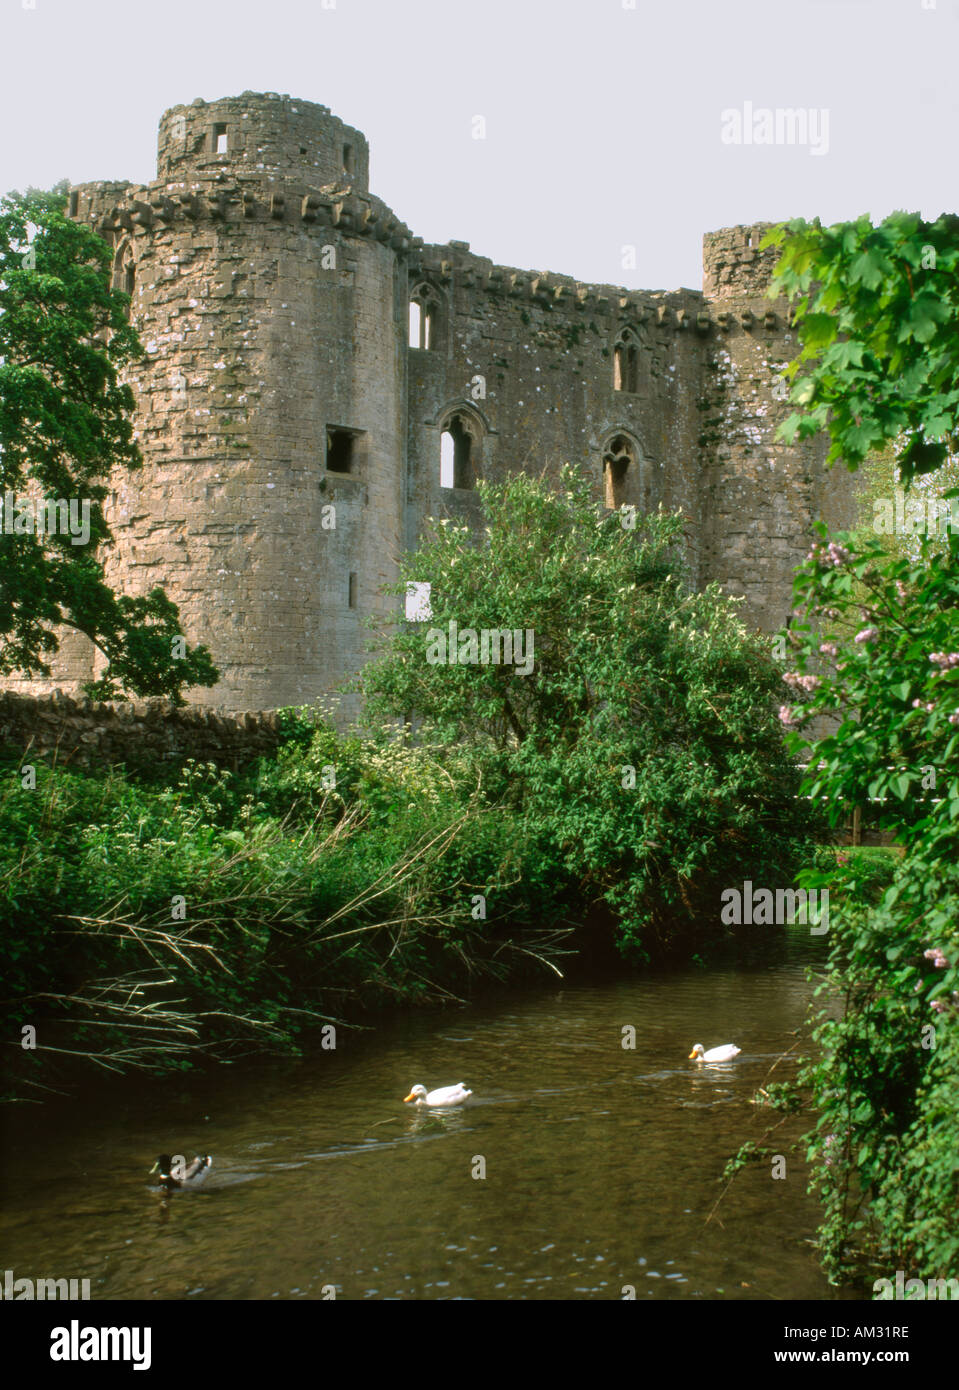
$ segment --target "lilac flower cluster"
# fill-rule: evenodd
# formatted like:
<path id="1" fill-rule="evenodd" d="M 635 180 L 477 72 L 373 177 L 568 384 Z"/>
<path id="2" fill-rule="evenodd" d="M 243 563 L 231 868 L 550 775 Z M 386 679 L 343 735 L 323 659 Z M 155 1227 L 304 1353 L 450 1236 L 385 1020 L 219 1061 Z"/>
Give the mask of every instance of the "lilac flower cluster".
<path id="1" fill-rule="evenodd" d="M 935 708 L 934 702 L 927 702 L 925 703 L 918 698 L 915 698 L 911 703 L 911 707 L 915 709 L 925 709 L 926 712 L 930 713 L 934 712 Z"/>
<path id="2" fill-rule="evenodd" d="M 931 961 L 936 969 L 941 969 L 949 967 L 949 961 L 940 947 L 936 946 L 925 950 L 923 954 L 925 959 Z M 956 1008 L 959 1003 L 959 991 L 951 991 L 951 1000 L 946 1000 L 940 997 L 932 1001 L 930 1005 L 932 1011 L 941 1014 L 948 1008 Z M 922 986 L 917 983 L 916 988 L 917 992 Z"/>
<path id="3" fill-rule="evenodd" d="M 814 691 L 820 683 L 820 677 L 815 675 L 801 675 L 797 672 L 788 672 L 783 675 L 784 682 L 790 685 L 804 690 L 808 692 Z"/>
<path id="4" fill-rule="evenodd" d="M 876 640 L 880 634 L 876 627 L 870 626 L 857 633 L 854 639 L 855 643 L 860 644 Z"/>
<path id="5" fill-rule="evenodd" d="M 834 541 L 830 541 L 824 552 L 822 545 L 817 543 L 807 555 L 807 559 L 816 561 L 828 567 L 837 568 L 849 562 L 852 558 L 852 554 Z"/>
<path id="6" fill-rule="evenodd" d="M 959 653 L 950 653 L 934 652 L 929 655 L 929 661 L 943 670 L 950 669 L 959 666 Z"/>

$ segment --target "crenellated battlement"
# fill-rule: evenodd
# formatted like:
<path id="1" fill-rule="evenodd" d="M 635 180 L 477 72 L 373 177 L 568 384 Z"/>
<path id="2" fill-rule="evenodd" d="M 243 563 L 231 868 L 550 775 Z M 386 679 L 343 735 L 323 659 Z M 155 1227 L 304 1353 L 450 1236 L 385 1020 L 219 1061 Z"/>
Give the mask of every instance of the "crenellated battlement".
<path id="1" fill-rule="evenodd" d="M 327 227 L 382 241 L 398 251 L 407 251 L 419 240 L 378 197 L 359 195 L 347 188 L 310 186 L 285 179 L 272 187 L 258 178 L 232 179 L 222 172 L 188 180 L 158 181 L 146 186 L 93 184 L 79 185 L 71 189 L 73 215 L 92 226 L 102 236 L 159 229 L 179 223 L 252 223 L 287 222 Z"/>
<path id="2" fill-rule="evenodd" d="M 411 283 L 419 276 L 443 290 L 452 286 L 476 296 L 528 302 L 563 311 L 578 311 L 608 319 L 623 319 L 633 323 L 707 335 L 715 330 L 726 334 L 736 325 L 748 331 L 771 333 L 780 330 L 786 319 L 771 304 L 760 312 L 714 310 L 707 293 L 688 289 L 669 291 L 637 290 L 606 283 L 581 282 L 570 276 L 501 265 L 471 253 L 465 244 L 427 245 L 413 238 L 409 264 Z"/>
<path id="3" fill-rule="evenodd" d="M 776 255 L 758 250 L 766 225 L 726 228 L 704 236 L 704 289 L 645 290 L 494 263 L 462 241 L 428 244 L 369 190 L 366 137 L 319 104 L 249 91 L 237 97 L 173 107 L 161 117 L 157 178 L 147 183 L 93 182 L 70 189 L 69 212 L 114 245 L 114 283 L 131 296 L 131 315 L 147 351 L 125 374 L 137 400 L 136 429 L 146 466 L 112 480 L 107 512 L 114 543 L 104 561 L 108 580 L 132 595 L 161 584 L 178 606 L 190 642 L 207 642 L 224 676 L 211 697 L 243 710 L 311 702 L 360 669 L 368 649 L 365 619 L 393 612 L 400 557 L 436 516 L 481 528 L 477 483 L 527 470 L 553 477 L 567 460 L 584 467 L 605 506 L 684 512 L 691 574 L 743 597 L 746 620 L 776 629 L 789 611 L 792 567 L 808 549 L 808 530 L 824 499 L 811 443 L 787 448 L 774 429 L 788 408 L 774 385 L 794 346 L 786 304 L 764 300 Z M 76 640 L 50 678 L 74 689 L 99 674 L 98 657 Z"/>

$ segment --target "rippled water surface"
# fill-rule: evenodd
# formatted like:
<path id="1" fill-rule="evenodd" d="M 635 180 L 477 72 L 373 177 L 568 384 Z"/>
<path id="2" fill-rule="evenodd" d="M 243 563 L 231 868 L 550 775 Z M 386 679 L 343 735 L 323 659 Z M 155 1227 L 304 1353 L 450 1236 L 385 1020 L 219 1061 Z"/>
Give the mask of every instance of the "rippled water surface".
<path id="1" fill-rule="evenodd" d="M 758 1138 L 771 1115 L 749 1103 L 776 1058 L 794 1043 L 811 991 L 800 958 L 771 967 L 701 971 L 584 987 L 564 985 L 444 1014 L 422 1015 L 360 1035 L 340 1032 L 338 1049 L 292 1063 L 222 1069 L 215 1077 L 145 1081 L 54 1107 L 13 1106 L 4 1117 L 0 1238 L 3 1266 L 20 1276 L 90 1278 L 92 1298 L 320 1298 L 331 1284 L 340 1298 L 621 1298 L 627 1284 L 642 1298 L 830 1298 L 808 1243 L 818 1217 L 797 1158 L 777 1182 L 766 1165 L 745 1171 L 707 1225 L 724 1162 L 746 1137 Z M 165 1196 L 148 1187 L 147 1171 L 159 1151 L 214 1154 L 213 1172 L 202 1189 Z M 461 1080 L 475 1092 L 467 1106 L 447 1112 L 418 1111 L 400 1101 L 416 1081 L 433 1088 Z M 709 1047 L 732 1040 L 744 1050 L 732 1064 L 697 1066 L 686 1057 L 695 1041 Z M 636 1050 L 622 1048 L 623 1026 L 636 1027 Z M 776 1080 L 793 1074 L 789 1061 L 776 1068 Z"/>

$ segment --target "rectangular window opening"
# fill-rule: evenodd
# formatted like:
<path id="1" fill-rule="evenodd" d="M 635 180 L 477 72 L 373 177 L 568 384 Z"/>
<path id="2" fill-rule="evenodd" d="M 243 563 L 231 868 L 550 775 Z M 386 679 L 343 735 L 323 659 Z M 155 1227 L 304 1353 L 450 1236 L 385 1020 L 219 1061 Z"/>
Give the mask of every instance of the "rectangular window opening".
<path id="1" fill-rule="evenodd" d="M 216 123 L 213 127 L 213 148 L 215 153 L 223 153 L 227 152 L 227 127 L 225 123 Z"/>
<path id="2" fill-rule="evenodd" d="M 354 572 L 350 572 L 348 586 L 348 605 L 350 609 L 355 609 L 357 605 L 357 574 Z"/>
<path id="3" fill-rule="evenodd" d="M 353 146 L 346 143 L 343 147 L 343 167 L 345 173 L 353 174 Z"/>
<path id="4" fill-rule="evenodd" d="M 70 192 L 69 205 L 69 215 L 72 217 L 76 217 L 78 210 L 78 200 L 79 196 L 78 192 L 75 190 Z"/>
<path id="5" fill-rule="evenodd" d="M 327 471 L 344 474 L 353 473 L 357 460 L 356 449 L 357 433 L 351 430 L 331 427 L 327 432 L 327 446 L 326 465 Z"/>

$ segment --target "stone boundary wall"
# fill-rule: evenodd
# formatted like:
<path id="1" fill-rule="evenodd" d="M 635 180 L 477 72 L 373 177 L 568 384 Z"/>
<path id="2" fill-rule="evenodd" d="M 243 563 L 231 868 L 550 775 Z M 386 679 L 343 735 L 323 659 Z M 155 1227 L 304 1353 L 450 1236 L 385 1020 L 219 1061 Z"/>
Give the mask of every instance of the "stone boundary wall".
<path id="1" fill-rule="evenodd" d="M 76 769 L 121 764 L 139 771 L 170 764 L 181 764 L 191 759 L 233 769 L 258 757 L 274 755 L 280 741 L 277 711 L 230 713 L 196 705 L 177 708 L 165 699 L 100 703 L 56 693 L 39 697 L 0 691 L 0 749 L 19 749 L 26 764 L 34 759 Z"/>

